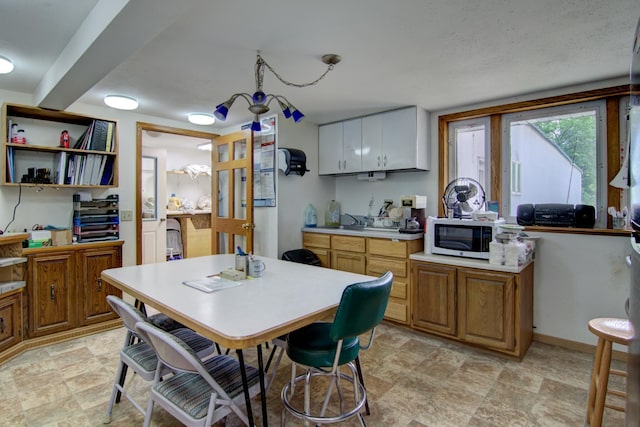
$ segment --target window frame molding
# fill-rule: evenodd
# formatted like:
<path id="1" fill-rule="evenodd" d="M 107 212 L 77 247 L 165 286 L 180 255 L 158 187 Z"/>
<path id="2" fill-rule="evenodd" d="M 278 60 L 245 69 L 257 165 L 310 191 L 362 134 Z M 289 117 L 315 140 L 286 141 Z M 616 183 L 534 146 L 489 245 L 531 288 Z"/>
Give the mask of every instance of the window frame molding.
<path id="1" fill-rule="evenodd" d="M 490 177 L 489 190 L 493 200 L 498 200 L 500 207 L 503 201 L 502 184 L 502 116 L 506 114 L 605 99 L 606 101 L 606 138 L 607 144 L 606 151 L 607 181 L 605 201 L 607 206 L 620 206 L 622 190 L 608 185 L 620 168 L 619 152 L 620 148 L 620 111 L 619 102 L 621 97 L 630 95 L 630 85 L 620 85 L 611 87 L 566 94 L 481 108 L 442 115 L 438 117 L 438 183 L 439 195 L 443 193 L 449 181 L 450 160 L 449 137 L 449 123 L 483 117 L 490 117 L 491 152 L 489 164 L 490 170 Z M 583 229 L 559 227 L 526 227 L 532 230 L 588 234 L 605 234 L 628 235 L 631 231 L 623 230 L 612 230 L 611 218 L 607 215 L 607 229 Z M 438 216 L 444 216 L 443 207 L 438 206 Z"/>

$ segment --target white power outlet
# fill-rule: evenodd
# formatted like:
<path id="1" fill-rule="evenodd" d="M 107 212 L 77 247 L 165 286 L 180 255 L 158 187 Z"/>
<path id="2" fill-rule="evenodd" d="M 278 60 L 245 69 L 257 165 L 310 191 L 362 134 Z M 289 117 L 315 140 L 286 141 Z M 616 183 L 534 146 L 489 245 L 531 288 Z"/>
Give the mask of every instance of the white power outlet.
<path id="1" fill-rule="evenodd" d="M 133 221 L 133 211 L 131 210 L 121 210 L 120 213 L 120 217 L 121 221 Z"/>

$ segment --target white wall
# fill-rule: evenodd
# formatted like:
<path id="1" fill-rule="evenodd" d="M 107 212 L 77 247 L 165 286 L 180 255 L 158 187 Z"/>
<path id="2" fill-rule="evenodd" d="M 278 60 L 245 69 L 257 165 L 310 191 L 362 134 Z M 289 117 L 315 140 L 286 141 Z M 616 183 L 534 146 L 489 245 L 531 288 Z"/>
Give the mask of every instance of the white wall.
<path id="1" fill-rule="evenodd" d="M 287 148 L 295 148 L 305 152 L 308 172 L 303 176 L 291 174 L 286 177 L 282 171 L 278 171 L 277 193 L 278 216 L 277 220 L 278 238 L 278 258 L 284 251 L 302 248 L 302 242 L 300 230 L 304 224 L 304 214 L 308 204 L 312 203 L 318 211 L 318 223 L 322 224 L 322 213 L 329 201 L 335 196 L 336 178 L 318 175 L 318 128 L 316 124 L 305 120 L 298 123 L 294 123 L 279 116 L 278 121 L 278 147 Z"/>

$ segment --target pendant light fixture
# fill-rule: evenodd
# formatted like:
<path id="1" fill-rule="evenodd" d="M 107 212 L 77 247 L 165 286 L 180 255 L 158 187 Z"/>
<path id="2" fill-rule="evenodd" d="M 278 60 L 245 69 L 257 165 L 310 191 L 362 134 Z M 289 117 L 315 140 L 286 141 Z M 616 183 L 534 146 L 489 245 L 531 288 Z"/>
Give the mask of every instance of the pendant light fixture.
<path id="1" fill-rule="evenodd" d="M 275 99 L 279 105 L 285 118 L 292 118 L 294 122 L 298 122 L 304 118 L 304 114 L 301 112 L 282 95 L 266 94 L 263 90 L 263 80 L 265 67 L 271 71 L 277 79 L 286 85 L 300 88 L 314 85 L 324 78 L 329 71 L 333 70 L 334 66 L 341 61 L 341 56 L 334 54 L 327 54 L 322 56 L 322 62 L 328 66 L 323 74 L 312 82 L 299 84 L 290 82 L 284 79 L 263 59 L 258 50 L 255 68 L 255 83 L 256 87 L 255 91 L 252 95 L 248 93 L 237 93 L 233 95 L 226 101 L 218 105 L 213 113 L 216 118 L 222 121 L 226 119 L 228 112 L 232 105 L 238 97 L 245 99 L 249 105 L 249 111 L 254 114 L 254 119 L 251 126 L 252 131 L 260 131 L 261 128 L 259 116 L 268 112 L 270 103 Z"/>

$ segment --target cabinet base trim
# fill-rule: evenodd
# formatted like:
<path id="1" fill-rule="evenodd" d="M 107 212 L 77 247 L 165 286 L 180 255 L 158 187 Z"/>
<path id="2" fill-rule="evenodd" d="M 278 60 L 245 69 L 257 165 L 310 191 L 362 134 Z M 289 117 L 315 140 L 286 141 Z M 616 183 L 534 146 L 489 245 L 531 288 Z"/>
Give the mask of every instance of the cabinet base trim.
<path id="1" fill-rule="evenodd" d="M 1 364 L 19 355 L 28 350 L 85 336 L 112 329 L 118 328 L 122 326 L 122 322 L 119 318 L 98 324 L 82 327 L 41 337 L 38 337 L 25 340 L 0 353 L 0 364 Z"/>

